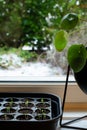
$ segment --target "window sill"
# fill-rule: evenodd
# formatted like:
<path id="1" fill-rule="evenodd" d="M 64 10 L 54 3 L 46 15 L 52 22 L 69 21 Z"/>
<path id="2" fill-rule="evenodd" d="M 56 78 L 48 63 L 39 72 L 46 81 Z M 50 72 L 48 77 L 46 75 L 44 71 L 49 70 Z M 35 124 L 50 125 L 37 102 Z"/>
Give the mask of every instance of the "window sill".
<path id="1" fill-rule="evenodd" d="M 7 85 L 5 84 L 10 85 L 22 85 L 20 84 L 25 85 L 57 85 L 61 84 L 59 85 L 63 84 L 64 85 L 66 80 L 66 76 L 65 76 L 51 77 L 53 76 L 48 77 L 44 76 L 45 77 L 41 76 L 43 77 L 34 76 L 32 77 L 28 76 L 30 77 L 26 76 L 7 76 L 9 77 L 5 76 L 1 76 L 0 79 L 0 85 Z M 69 83 L 75 83 L 75 81 L 73 76 L 69 76 Z"/>

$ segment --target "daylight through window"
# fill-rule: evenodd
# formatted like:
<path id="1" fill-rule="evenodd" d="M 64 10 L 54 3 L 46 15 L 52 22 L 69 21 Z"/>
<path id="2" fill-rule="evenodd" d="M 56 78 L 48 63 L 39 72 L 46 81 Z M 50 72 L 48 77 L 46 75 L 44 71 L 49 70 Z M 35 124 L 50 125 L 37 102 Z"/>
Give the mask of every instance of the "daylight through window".
<path id="1" fill-rule="evenodd" d="M 32 76 L 39 77 L 55 77 L 62 76 L 66 75 L 67 69 L 67 62 L 66 55 L 67 47 L 65 48 L 63 52 L 57 52 L 53 44 L 53 36 L 56 30 L 60 30 L 60 25 L 62 17 L 66 14 L 72 12 L 76 13 L 79 15 L 80 19 L 86 19 L 86 15 L 87 9 L 84 7 L 87 5 L 85 1 L 83 0 L 67 0 L 67 2 L 64 0 L 12 0 L 0 0 L 0 75 L 1 77 L 8 76 L 27 76 L 34 77 Z M 79 43 L 84 42 L 85 45 L 87 41 L 87 22 L 84 21 L 86 20 L 81 20 L 76 28 L 70 31 L 70 36 L 68 40 L 68 45 L 72 44 L 75 42 Z M 71 75 L 73 74 L 71 70 Z"/>

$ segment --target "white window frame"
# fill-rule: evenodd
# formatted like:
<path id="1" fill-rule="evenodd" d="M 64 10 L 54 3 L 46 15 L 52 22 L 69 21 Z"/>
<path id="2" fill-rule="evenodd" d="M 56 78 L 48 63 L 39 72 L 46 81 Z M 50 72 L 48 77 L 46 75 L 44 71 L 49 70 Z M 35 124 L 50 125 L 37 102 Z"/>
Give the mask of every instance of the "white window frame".
<path id="1" fill-rule="evenodd" d="M 9 84 L 7 85 L 18 84 L 22 84 L 27 85 L 25 84 L 30 85 L 58 85 L 60 82 L 61 84 L 65 83 L 66 79 L 66 75 L 63 75 L 59 76 L 54 76 L 56 77 L 52 76 L 48 76 L 50 77 L 44 76 L 45 77 L 41 76 L 40 77 L 38 76 L 30 76 L 32 77 L 28 76 L 0 76 L 0 85 L 4 85 Z M 74 77 L 73 76 L 69 76 L 69 82 L 74 83 L 75 81 Z"/>

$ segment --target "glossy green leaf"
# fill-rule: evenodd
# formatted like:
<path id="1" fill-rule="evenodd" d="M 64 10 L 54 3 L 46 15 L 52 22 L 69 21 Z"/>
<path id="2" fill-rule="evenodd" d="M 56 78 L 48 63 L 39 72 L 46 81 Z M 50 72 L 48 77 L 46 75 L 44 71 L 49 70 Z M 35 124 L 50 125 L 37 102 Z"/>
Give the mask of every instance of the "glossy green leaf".
<path id="1" fill-rule="evenodd" d="M 68 33 L 66 31 L 62 30 L 61 30 L 57 32 L 56 32 L 54 36 L 53 42 L 57 51 L 61 51 L 66 47 L 68 40 Z"/>
<path id="2" fill-rule="evenodd" d="M 65 15 L 61 20 L 61 28 L 66 30 L 70 30 L 74 28 L 77 24 L 79 20 L 78 17 L 79 16 L 75 13 L 69 13 Z"/>
<path id="3" fill-rule="evenodd" d="M 82 70 L 82 69 L 86 63 L 86 58 L 87 52 L 85 46 L 82 44 L 74 44 L 76 45 L 72 45 L 68 50 L 68 54 L 67 57 L 69 64 L 74 71 L 74 72 L 78 72 Z"/>

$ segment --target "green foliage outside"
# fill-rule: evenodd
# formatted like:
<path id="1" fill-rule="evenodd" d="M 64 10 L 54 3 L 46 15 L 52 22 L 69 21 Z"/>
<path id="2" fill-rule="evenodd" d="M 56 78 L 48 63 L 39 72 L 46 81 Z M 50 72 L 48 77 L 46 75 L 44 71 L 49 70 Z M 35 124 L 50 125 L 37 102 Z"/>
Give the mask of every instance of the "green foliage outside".
<path id="1" fill-rule="evenodd" d="M 79 18 L 82 19 L 86 17 L 86 14 L 87 10 L 84 8 L 82 8 L 83 3 L 84 5 L 84 0 L 42 0 L 0 0 L 0 47 L 4 47 L 6 49 L 5 47 L 10 48 L 18 48 L 22 51 L 22 46 L 27 45 L 31 47 L 34 53 L 35 54 L 30 54 L 32 53 L 28 51 L 21 52 L 21 56 L 25 56 L 26 58 L 31 57 L 37 57 L 35 52 L 35 48 L 37 48 L 37 52 L 42 52 L 42 49 L 45 47 L 49 48 L 49 46 L 52 42 L 52 37 L 53 33 L 56 29 L 60 30 L 60 25 L 61 20 L 65 14 L 73 12 L 76 13 L 78 13 Z M 78 24 L 81 25 L 81 23 Z"/>
<path id="2" fill-rule="evenodd" d="M 3 46 L 14 47 L 18 48 L 19 47 L 27 44 L 32 47 L 33 51 L 36 46 L 38 50 L 38 51 L 42 49 L 42 47 L 48 47 L 49 49 L 49 44 L 51 44 L 52 40 L 51 41 L 51 36 L 46 30 L 46 28 L 50 26 L 51 23 L 51 26 L 53 26 L 56 24 L 58 24 L 58 20 L 60 17 L 59 8 L 54 8 L 54 7 L 58 1 L 56 0 L 51 0 L 53 1 L 47 0 L 42 0 L 44 1 L 38 0 L 19 0 L 21 1 L 15 0 L 16 1 L 8 0 L 1 0 L 0 3 L 0 44 L 1 48 Z M 48 17 L 49 14 L 51 16 L 50 21 L 50 24 L 47 22 L 46 18 Z"/>

